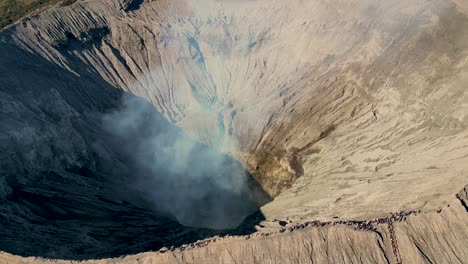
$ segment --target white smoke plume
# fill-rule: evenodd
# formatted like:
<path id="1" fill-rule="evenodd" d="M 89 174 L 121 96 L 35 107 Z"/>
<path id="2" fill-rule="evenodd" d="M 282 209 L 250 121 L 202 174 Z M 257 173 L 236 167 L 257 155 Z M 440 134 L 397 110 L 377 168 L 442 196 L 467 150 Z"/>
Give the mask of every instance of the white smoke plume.
<path id="1" fill-rule="evenodd" d="M 255 185 L 240 163 L 234 160 L 229 156 L 198 142 L 167 121 L 164 117 L 155 110 L 151 104 L 144 99 L 127 94 L 123 96 L 121 109 L 104 117 L 104 124 L 108 131 L 113 135 L 134 168 L 135 174 L 130 177 L 134 182 L 134 188 L 146 194 L 148 199 L 154 203 L 156 210 L 176 219 L 180 223 L 187 226 L 218 229 L 233 228 L 240 224 L 245 217 L 254 211 L 268 199 Z"/>
<path id="2" fill-rule="evenodd" d="M 237 148 L 237 139 L 228 133 L 224 126 L 225 116 L 231 116 L 228 89 L 220 79 L 229 73 L 228 67 L 241 63 L 243 68 L 248 68 L 248 52 L 257 42 L 261 42 L 264 37 L 263 32 L 252 34 L 243 29 L 227 29 L 225 23 L 232 23 L 221 17 L 215 22 L 213 17 L 218 16 L 210 11 L 210 6 L 221 3 L 231 7 L 240 1 L 203 1 L 197 4 L 193 3 L 193 18 L 169 18 L 167 28 L 161 32 L 158 47 L 161 58 L 161 65 L 152 65 L 150 70 L 141 76 L 136 84 L 141 89 L 129 89 L 133 91 L 147 91 L 141 95 L 147 97 L 152 103 L 129 94 L 123 96 L 121 109 L 104 117 L 105 127 L 119 142 L 135 170 L 135 187 L 144 192 L 155 205 L 157 210 L 177 219 L 179 223 L 189 226 L 221 229 L 235 227 L 248 215 L 267 202 L 269 198 L 256 183 L 240 163 L 225 153 Z M 175 123 L 182 119 L 178 126 L 196 130 L 189 134 L 197 137 L 193 138 L 168 121 Z M 182 109 L 190 109 L 191 116 L 187 119 L 183 110 L 176 112 L 166 105 L 176 106 Z M 215 33 L 200 34 L 200 26 L 197 22 L 203 24 Z M 253 5 L 255 1 L 241 1 L 245 9 Z M 209 124 L 208 133 L 199 133 L 206 127 L 202 124 Z M 199 142 L 210 143 L 209 147 Z M 258 118 L 251 117 L 252 123 Z M 249 90 L 246 83 L 243 88 Z"/>

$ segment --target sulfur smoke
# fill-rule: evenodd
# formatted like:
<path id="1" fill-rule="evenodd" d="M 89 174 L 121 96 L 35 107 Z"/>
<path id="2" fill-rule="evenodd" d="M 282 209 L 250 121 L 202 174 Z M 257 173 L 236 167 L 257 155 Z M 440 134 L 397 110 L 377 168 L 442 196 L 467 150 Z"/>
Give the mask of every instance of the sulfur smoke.
<path id="1" fill-rule="evenodd" d="M 143 193 L 154 205 L 157 211 L 175 219 L 180 223 L 187 226 L 218 229 L 233 228 L 240 224 L 244 218 L 265 203 L 266 199 L 255 185 L 240 163 L 227 155 L 198 142 L 170 123 L 144 99 L 127 94 L 122 97 L 122 105 L 120 109 L 104 117 L 104 124 L 107 129 L 130 161 L 135 174 L 131 176 L 134 185 L 130 188 L 136 188 Z"/>
<path id="2" fill-rule="evenodd" d="M 236 148 L 236 141 L 224 132 L 223 119 L 223 109 L 229 109 L 228 103 L 217 95 L 207 95 L 206 91 L 223 94 L 222 84 L 216 83 L 214 76 L 221 71 L 227 74 L 227 64 L 244 59 L 254 42 L 249 34 L 240 34 L 237 38 L 239 43 L 233 48 L 219 44 L 233 41 L 230 32 L 204 36 L 198 35 L 198 24 L 182 18 L 171 21 L 185 33 L 177 34 L 169 27 L 160 37 L 162 42 L 159 48 L 163 62 L 139 78 L 146 81 L 142 88 L 152 94 L 167 90 L 174 90 L 179 101 L 190 93 L 191 102 L 185 102 L 185 107 L 190 107 L 197 114 L 191 122 L 211 122 L 216 119 L 220 125 L 212 135 L 196 133 L 197 139 L 193 138 L 166 120 L 172 118 L 158 112 L 163 110 L 154 106 L 144 99 L 128 94 L 122 98 L 122 105 L 120 109 L 104 117 L 105 126 L 130 161 L 135 174 L 132 186 L 145 194 L 154 203 L 156 210 L 176 219 L 180 223 L 188 226 L 220 229 L 237 227 L 243 219 L 268 201 L 268 197 L 239 162 L 223 152 Z M 206 0 L 189 5 L 194 8 L 194 21 L 200 20 L 209 25 L 211 20 L 208 7 L 217 1 Z M 236 1 L 221 1 L 225 4 L 236 4 Z M 168 79 L 167 72 L 171 72 L 172 79 Z M 208 48 L 209 52 L 204 52 L 202 47 Z M 209 143 L 210 147 L 199 142 Z M 181 23 L 189 26 L 182 28 Z M 248 4 L 252 1 L 241 1 Z M 195 32 L 189 31 L 192 26 Z M 166 87 L 172 84 L 176 87 Z"/>

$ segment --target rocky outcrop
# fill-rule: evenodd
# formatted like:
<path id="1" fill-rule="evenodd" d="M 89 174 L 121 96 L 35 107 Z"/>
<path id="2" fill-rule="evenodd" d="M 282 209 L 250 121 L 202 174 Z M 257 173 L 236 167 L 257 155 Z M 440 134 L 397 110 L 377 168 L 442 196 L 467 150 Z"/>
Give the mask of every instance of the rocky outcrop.
<path id="1" fill-rule="evenodd" d="M 462 205 L 467 211 L 468 213 L 468 185 L 457 194 L 457 198 L 458 198 Z"/>

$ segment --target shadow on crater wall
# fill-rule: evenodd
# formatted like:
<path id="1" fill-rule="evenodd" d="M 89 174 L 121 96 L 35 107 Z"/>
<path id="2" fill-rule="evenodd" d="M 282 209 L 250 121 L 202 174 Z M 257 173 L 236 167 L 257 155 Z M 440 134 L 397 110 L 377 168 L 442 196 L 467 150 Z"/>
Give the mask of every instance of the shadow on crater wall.
<path id="1" fill-rule="evenodd" d="M 162 247 L 176 247 L 215 235 L 234 234 L 247 234 L 255 231 L 254 226 L 264 218 L 257 209 L 270 200 L 256 181 L 246 172 L 242 170 L 241 179 L 234 173 L 241 169 L 238 162 L 206 146 L 191 141 L 177 128 L 169 123 L 144 100 L 137 100 L 139 105 L 145 105 L 143 122 L 136 125 L 130 134 L 117 134 L 102 126 L 102 115 L 120 115 L 122 92 L 103 80 L 98 74 L 70 59 L 69 63 L 79 70 L 79 77 L 47 61 L 36 54 L 28 53 L 9 44 L 1 43 L 0 73 L 21 72 L 21 76 L 14 74 L 0 74 L 0 91 L 2 95 L 0 150 L 1 169 L 0 184 L 0 250 L 18 255 L 65 259 L 78 259 L 105 258 L 156 250 Z M 162 151 L 146 153 L 145 162 L 149 156 L 158 166 L 142 166 L 141 146 L 157 142 L 161 128 L 170 136 L 164 139 L 187 140 L 191 144 L 184 161 L 192 162 L 186 169 L 173 171 L 177 166 L 166 166 L 181 153 L 169 153 L 165 156 L 160 156 Z M 236 220 L 228 224 L 235 227 L 246 217 L 237 229 L 221 229 L 220 220 L 232 214 Z M 170 150 L 174 148 L 174 142 L 161 140 L 159 147 Z M 226 185 L 241 180 L 245 182 L 234 192 Z M 189 227 L 178 223 L 185 221 L 186 225 L 211 227 L 214 218 L 216 229 Z M 132 144 L 131 137 L 138 135 L 145 139 L 139 143 Z M 207 163 L 215 156 L 215 166 L 198 166 L 203 162 Z M 216 173 L 215 168 L 228 168 L 223 172 Z M 171 211 L 171 205 L 178 205 L 178 211 Z M 156 120 L 160 123 L 156 126 L 147 125 Z M 204 189 L 199 197 L 194 190 Z M 188 209 L 192 218 L 183 215 Z M 219 176 L 227 181 L 217 182 Z M 192 171 L 198 177 L 190 177 Z"/>
<path id="2" fill-rule="evenodd" d="M 174 218 L 178 222 L 186 226 L 219 229 L 234 228 L 240 224 L 245 217 L 269 201 L 269 197 L 264 193 L 262 189 L 240 163 L 229 156 L 195 140 L 170 123 L 161 115 L 144 99 L 127 95 L 123 97 L 123 104 L 117 111 L 104 116 L 104 124 L 110 144 L 119 153 L 123 153 L 126 161 L 133 173 L 133 177 L 127 177 L 124 185 L 140 193 L 145 193 L 149 200 L 152 201 L 157 211 Z"/>

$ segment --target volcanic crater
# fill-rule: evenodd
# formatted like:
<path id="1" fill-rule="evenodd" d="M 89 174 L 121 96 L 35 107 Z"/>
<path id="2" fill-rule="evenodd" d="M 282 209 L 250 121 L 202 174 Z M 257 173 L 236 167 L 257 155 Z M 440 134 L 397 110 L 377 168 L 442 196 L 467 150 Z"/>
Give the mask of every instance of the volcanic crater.
<path id="1" fill-rule="evenodd" d="M 442 1 L 416 0 L 397 1 L 351 0 L 312 1 L 217 0 L 125 0 L 75 1 L 49 6 L 0 30 L 0 233 L 0 261 L 30 263 L 40 261 L 110 259 L 115 262 L 206 263 L 266 262 L 271 263 L 466 263 L 468 236 L 467 197 L 468 107 L 468 4 L 458 0 Z"/>

